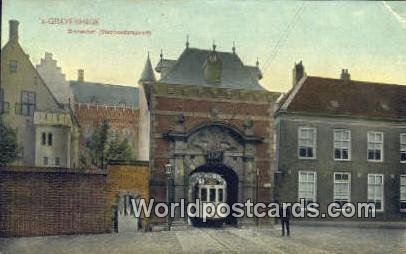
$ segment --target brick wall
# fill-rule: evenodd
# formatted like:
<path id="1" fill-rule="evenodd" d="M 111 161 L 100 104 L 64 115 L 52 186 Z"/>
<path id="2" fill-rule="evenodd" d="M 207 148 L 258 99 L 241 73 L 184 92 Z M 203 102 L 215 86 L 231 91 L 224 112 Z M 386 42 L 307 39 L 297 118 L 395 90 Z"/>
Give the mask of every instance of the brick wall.
<path id="1" fill-rule="evenodd" d="M 58 234 L 99 233 L 113 232 L 113 211 L 118 194 L 124 192 L 130 192 L 146 198 L 148 197 L 148 164 L 144 162 L 136 162 L 126 165 L 115 165 L 109 166 L 107 171 L 80 171 L 72 169 L 56 168 L 36 168 L 12 167 L 0 169 L 0 237 L 53 235 Z"/>
<path id="2" fill-rule="evenodd" d="M 86 173 L 46 168 L 25 168 L 15 167 L 0 170 L 0 236 L 33 236 L 59 234 L 94 233 L 108 232 L 105 223 L 106 183 L 106 178 L 105 174 L 98 172 Z"/>
<path id="3" fill-rule="evenodd" d="M 107 215 L 107 224 L 112 225 L 113 230 L 115 228 L 116 218 L 115 212 L 117 207 L 117 202 L 120 194 L 125 193 L 129 193 L 137 197 L 147 199 L 149 198 L 149 175 L 148 162 L 138 162 L 123 163 L 111 165 L 108 165 L 107 186 L 107 204 L 108 204 L 106 213 Z M 141 219 L 141 223 L 145 229 L 147 227 L 148 221 Z"/>

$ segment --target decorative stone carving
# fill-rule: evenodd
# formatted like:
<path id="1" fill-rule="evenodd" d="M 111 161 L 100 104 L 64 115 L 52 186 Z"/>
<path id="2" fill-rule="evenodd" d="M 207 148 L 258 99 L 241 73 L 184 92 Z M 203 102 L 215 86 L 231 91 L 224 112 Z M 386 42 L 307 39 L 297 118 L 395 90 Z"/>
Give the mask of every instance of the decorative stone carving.
<path id="1" fill-rule="evenodd" d="M 175 123 L 176 121 L 175 130 L 177 132 L 185 132 L 185 130 L 186 130 L 184 125 L 185 119 L 185 117 L 183 113 L 179 113 L 175 115 Z"/>
<path id="2" fill-rule="evenodd" d="M 248 136 L 252 136 L 254 134 L 253 131 L 253 119 L 252 121 L 251 116 L 247 115 L 244 121 L 244 134 Z"/>
<path id="3" fill-rule="evenodd" d="M 219 119 L 219 110 L 216 108 L 212 108 L 210 113 L 211 115 L 211 119 L 214 121 L 218 121 Z"/>

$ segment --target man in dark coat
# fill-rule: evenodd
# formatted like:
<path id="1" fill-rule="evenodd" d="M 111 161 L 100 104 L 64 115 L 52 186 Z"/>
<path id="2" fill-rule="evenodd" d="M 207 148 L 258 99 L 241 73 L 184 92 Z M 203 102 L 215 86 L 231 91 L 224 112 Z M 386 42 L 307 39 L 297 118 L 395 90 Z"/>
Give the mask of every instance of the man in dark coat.
<path id="1" fill-rule="evenodd" d="M 282 230 L 282 236 L 285 236 L 285 229 L 286 227 L 286 231 L 288 237 L 290 234 L 289 220 L 291 215 L 291 211 L 290 206 L 287 205 L 283 203 L 281 203 L 280 206 L 279 214 L 281 222 Z"/>

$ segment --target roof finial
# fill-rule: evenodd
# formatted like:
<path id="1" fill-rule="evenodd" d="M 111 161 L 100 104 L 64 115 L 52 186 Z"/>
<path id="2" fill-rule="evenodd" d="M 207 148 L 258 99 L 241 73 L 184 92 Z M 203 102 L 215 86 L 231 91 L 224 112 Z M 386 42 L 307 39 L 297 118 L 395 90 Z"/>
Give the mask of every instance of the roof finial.
<path id="1" fill-rule="evenodd" d="M 189 48 L 189 36 L 187 33 L 186 38 L 186 48 Z"/>
<path id="2" fill-rule="evenodd" d="M 160 59 L 163 60 L 163 50 L 161 48 L 160 55 Z"/>
<path id="3" fill-rule="evenodd" d="M 235 41 L 233 41 L 233 45 L 232 50 L 234 55 L 236 53 L 235 50 L 236 52 Z"/>
<path id="4" fill-rule="evenodd" d="M 259 66 L 259 60 L 257 56 L 256 65 L 258 68 Z"/>
<path id="5" fill-rule="evenodd" d="M 214 52 L 216 49 L 215 39 L 214 41 L 213 39 L 213 46 L 212 44 L 213 50 Z"/>
<path id="6" fill-rule="evenodd" d="M 147 51 L 147 56 L 148 60 L 150 57 L 150 53 L 151 52 Z"/>

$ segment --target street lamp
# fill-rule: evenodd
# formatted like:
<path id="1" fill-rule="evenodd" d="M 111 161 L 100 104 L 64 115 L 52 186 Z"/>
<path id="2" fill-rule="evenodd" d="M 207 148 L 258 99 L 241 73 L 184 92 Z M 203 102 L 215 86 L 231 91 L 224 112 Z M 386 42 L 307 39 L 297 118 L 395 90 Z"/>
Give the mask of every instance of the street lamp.
<path id="1" fill-rule="evenodd" d="M 259 168 L 256 168 L 256 203 L 258 203 L 259 195 Z M 259 219 L 257 216 L 255 222 L 256 222 L 256 226 L 260 225 L 259 224 Z"/>
<path id="2" fill-rule="evenodd" d="M 173 170 L 173 166 L 168 162 L 165 166 L 166 181 L 166 201 L 169 208 L 170 206 L 170 186 Z M 167 228 L 169 232 L 171 227 L 170 222 L 171 224 L 170 217 L 170 213 L 169 213 L 166 218 Z"/>

